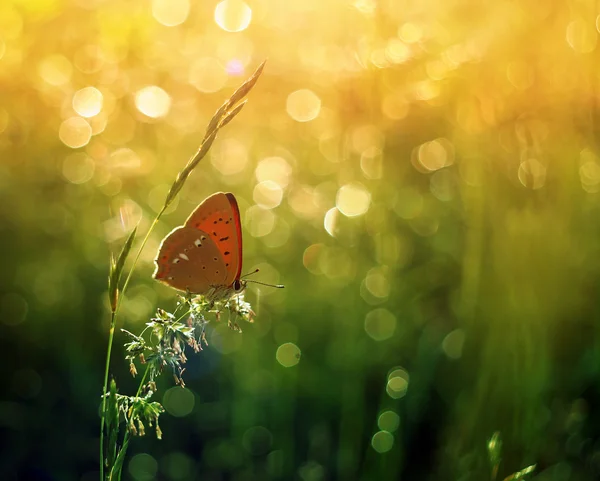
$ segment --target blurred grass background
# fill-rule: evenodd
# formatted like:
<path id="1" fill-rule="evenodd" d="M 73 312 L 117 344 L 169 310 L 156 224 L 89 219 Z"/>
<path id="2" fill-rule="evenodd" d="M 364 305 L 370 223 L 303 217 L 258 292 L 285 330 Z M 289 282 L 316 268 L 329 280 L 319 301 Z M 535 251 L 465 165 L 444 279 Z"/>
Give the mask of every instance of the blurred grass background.
<path id="1" fill-rule="evenodd" d="M 157 245 L 206 196 L 221 189 L 237 195 L 244 224 L 244 272 L 260 266 L 259 281 L 286 283 L 285 291 L 249 287 L 247 298 L 259 315 L 240 335 L 214 324 L 208 335 L 210 347 L 188 361 L 184 391 L 164 376 L 158 396 L 168 411 L 162 418 L 163 441 L 150 436 L 133 440 L 124 471 L 127 480 L 261 480 L 490 479 L 485 441 L 497 430 L 504 439 L 499 479 L 536 462 L 536 480 L 593 480 L 600 475 L 598 248 L 600 173 L 598 130 L 600 5 L 596 2 L 340 0 L 236 0 L 192 2 L 188 0 L 5 0 L 0 3 L 0 225 L 3 257 L 0 303 L 1 394 L 0 407 L 1 479 L 97 480 L 98 415 L 108 323 L 106 284 L 109 251 L 117 251 L 134 224 L 147 228 L 176 174 L 195 151 L 214 111 L 265 57 L 268 65 L 243 112 L 221 133 L 154 234 L 127 295 L 120 326 L 138 333 L 156 307 L 173 308 L 174 292 L 150 279 Z M 111 369 L 123 393 L 135 393 L 118 335 Z"/>

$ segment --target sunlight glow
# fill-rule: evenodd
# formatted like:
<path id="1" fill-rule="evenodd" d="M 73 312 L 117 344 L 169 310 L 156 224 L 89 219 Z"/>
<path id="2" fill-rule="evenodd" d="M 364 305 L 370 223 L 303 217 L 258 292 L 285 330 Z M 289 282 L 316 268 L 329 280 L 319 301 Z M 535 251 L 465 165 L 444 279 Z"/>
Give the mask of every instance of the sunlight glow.
<path id="1" fill-rule="evenodd" d="M 361 184 L 357 183 L 353 183 L 342 186 L 338 191 L 336 198 L 336 206 L 341 213 L 349 217 L 358 216 L 362 215 L 368 211 L 371 200 L 371 193 Z"/>
<path id="2" fill-rule="evenodd" d="M 89 86 L 79 90 L 74 94 L 72 104 L 74 109 L 80 116 L 88 118 L 96 116 L 101 111 L 103 104 L 103 95 L 97 88 Z"/>
<path id="3" fill-rule="evenodd" d="M 225 69 L 217 59 L 210 57 L 196 59 L 192 64 L 189 73 L 189 81 L 199 92 L 209 93 L 216 92 L 224 87 L 228 79 L 227 71 Z"/>
<path id="4" fill-rule="evenodd" d="M 182 24 L 187 18 L 189 14 L 190 6 L 189 0 L 152 0 L 152 13 L 155 19 L 161 24 L 168 27 L 176 26 Z"/>
<path id="5" fill-rule="evenodd" d="M 239 32 L 245 30 L 250 24 L 252 17 L 252 10 L 243 0 L 224 0 L 216 6 L 214 17 L 216 22 L 219 27 L 228 32 Z"/>
<path id="6" fill-rule="evenodd" d="M 254 189 L 253 194 L 253 199 L 256 204 L 266 209 L 272 209 L 280 205 L 283 197 L 283 191 L 280 185 L 275 182 L 270 180 L 266 180 L 257 184 Z"/>
<path id="7" fill-rule="evenodd" d="M 291 118 L 299 122 L 307 122 L 315 119 L 319 114 L 321 107 L 321 100 L 313 91 L 306 89 L 302 89 L 293 92 L 288 95 L 286 103 L 286 111 Z"/>
<path id="8" fill-rule="evenodd" d="M 135 104 L 138 110 L 145 115 L 152 118 L 159 118 L 167 115 L 171 106 L 171 97 L 161 88 L 157 86 L 146 86 L 135 93 Z"/>
<path id="9" fill-rule="evenodd" d="M 92 135 L 92 130 L 88 122 L 80 117 L 76 116 L 65 120 L 61 124 L 59 130 L 59 137 L 62 142 L 69 147 L 74 148 L 79 148 L 88 144 Z"/>

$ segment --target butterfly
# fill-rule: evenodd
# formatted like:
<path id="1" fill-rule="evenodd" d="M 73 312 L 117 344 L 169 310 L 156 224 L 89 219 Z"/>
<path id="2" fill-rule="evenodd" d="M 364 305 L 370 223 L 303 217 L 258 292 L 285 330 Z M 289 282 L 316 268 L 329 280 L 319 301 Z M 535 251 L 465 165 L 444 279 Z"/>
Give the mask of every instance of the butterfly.
<path id="1" fill-rule="evenodd" d="M 190 215 L 183 226 L 178 227 L 169 233 L 162 242 L 155 262 L 157 267 L 152 277 L 175 289 L 189 293 L 203 295 L 212 301 L 226 299 L 244 290 L 247 282 L 240 279 L 242 266 L 242 237 L 239 208 L 233 193 L 218 192 L 205 199 Z"/>

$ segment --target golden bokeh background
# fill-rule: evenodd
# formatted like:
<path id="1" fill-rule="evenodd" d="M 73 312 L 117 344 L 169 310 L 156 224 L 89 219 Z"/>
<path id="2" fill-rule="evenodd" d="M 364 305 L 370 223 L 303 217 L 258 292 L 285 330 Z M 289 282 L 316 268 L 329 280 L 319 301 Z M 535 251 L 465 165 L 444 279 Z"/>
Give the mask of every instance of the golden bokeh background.
<path id="1" fill-rule="evenodd" d="M 173 308 L 174 292 L 150 279 L 159 241 L 211 193 L 222 190 L 236 194 L 243 219 L 244 271 L 261 268 L 257 280 L 287 285 L 284 291 L 253 285 L 246 294 L 258 317 L 239 334 L 215 322 L 208 331 L 209 348 L 189 360 L 184 390 L 163 379 L 158 394 L 167 411 L 162 418 L 163 441 L 150 436 L 132 441 L 124 471 L 126 480 L 260 480 L 489 479 L 486 441 L 498 430 L 505 441 L 498 480 L 534 462 L 541 480 L 593 480 L 600 475 L 599 206 L 600 2 L 571 0 L 565 2 L 357 0 L 142 0 L 3 0 L 0 4 L 0 204 L 3 262 L 0 295 L 2 393 L 0 411 L 2 480 L 51 479 L 86 481 L 98 478 L 98 411 L 109 318 L 106 288 L 109 252 L 117 252 L 135 224 L 143 235 L 160 209 L 176 174 L 198 147 L 212 114 L 265 58 L 268 63 L 244 110 L 222 131 L 150 238 L 125 300 L 119 326 L 138 333 L 157 307 Z M 117 336 L 111 369 L 123 394 L 136 392 Z"/>

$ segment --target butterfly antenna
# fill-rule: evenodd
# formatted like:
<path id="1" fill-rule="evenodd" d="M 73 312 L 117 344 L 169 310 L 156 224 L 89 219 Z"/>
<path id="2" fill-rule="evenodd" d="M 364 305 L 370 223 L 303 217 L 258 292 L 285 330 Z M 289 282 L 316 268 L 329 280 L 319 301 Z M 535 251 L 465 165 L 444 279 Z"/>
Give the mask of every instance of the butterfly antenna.
<path id="1" fill-rule="evenodd" d="M 241 278 L 247 277 L 254 274 L 259 272 L 259 269 L 257 268 L 253 271 L 248 273 L 241 276 Z"/>
<path id="2" fill-rule="evenodd" d="M 249 280 L 245 282 L 249 282 L 254 283 L 270 287 L 277 288 L 284 288 L 285 286 L 280 284 L 276 285 L 266 283 L 258 281 L 253 280 Z"/>

